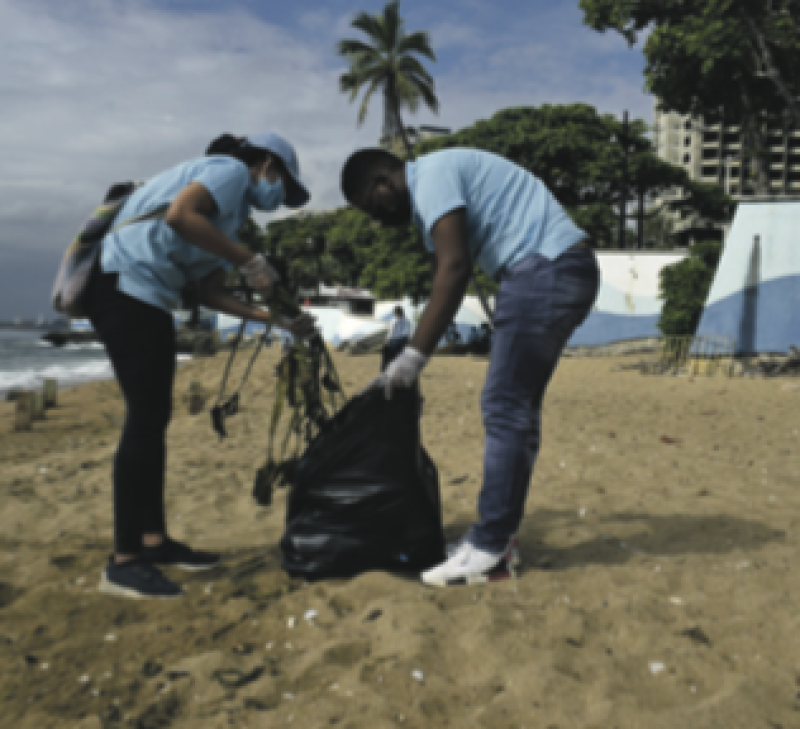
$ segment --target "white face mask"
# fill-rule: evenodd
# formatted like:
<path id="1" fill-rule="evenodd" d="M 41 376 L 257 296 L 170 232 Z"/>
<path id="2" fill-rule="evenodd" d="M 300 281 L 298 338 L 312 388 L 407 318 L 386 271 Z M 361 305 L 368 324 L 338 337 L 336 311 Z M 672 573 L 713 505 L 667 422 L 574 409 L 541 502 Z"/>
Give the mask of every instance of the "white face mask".
<path id="1" fill-rule="evenodd" d="M 249 203 L 254 207 L 265 212 L 270 212 L 275 210 L 281 206 L 285 199 L 285 192 L 282 180 L 278 179 L 275 183 L 270 183 L 266 178 L 259 178 L 258 183 L 249 187 Z"/>

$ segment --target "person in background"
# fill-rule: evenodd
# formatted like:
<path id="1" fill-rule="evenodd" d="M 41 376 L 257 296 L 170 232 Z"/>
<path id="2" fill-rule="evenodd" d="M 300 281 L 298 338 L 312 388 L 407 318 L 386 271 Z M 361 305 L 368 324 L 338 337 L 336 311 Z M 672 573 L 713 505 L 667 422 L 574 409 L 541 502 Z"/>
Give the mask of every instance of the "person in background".
<path id="1" fill-rule="evenodd" d="M 453 321 L 448 327 L 445 333 L 445 339 L 448 344 L 457 344 L 461 343 L 461 336 L 458 328 Z"/>
<path id="2" fill-rule="evenodd" d="M 87 290 L 88 316 L 105 347 L 126 402 L 126 418 L 113 466 L 115 549 L 102 573 L 99 589 L 103 592 L 133 598 L 174 598 L 183 594 L 180 586 L 165 576 L 159 566 L 198 570 L 213 568 L 221 558 L 216 554 L 196 550 L 169 537 L 164 503 L 167 427 L 171 418 L 173 385 L 176 367 L 176 337 L 172 311 L 180 305 L 182 288 L 194 282 L 200 305 L 241 318 L 279 326 L 301 338 L 315 335 L 313 320 L 305 314 L 290 322 L 227 294 L 223 286 L 227 269 L 237 267 L 249 286 L 268 300 L 278 276 L 261 254 L 255 255 L 237 241 L 237 233 L 253 209 L 272 212 L 282 205 L 298 209 L 309 200 L 293 147 L 277 134 L 267 133 L 244 138 L 223 135 L 210 144 L 206 156 L 184 162 L 155 176 L 133 193 L 117 216 L 116 225 L 169 204 L 163 219 L 143 221 L 113 230 L 103 240 L 101 253 Z"/>
<path id="3" fill-rule="evenodd" d="M 427 248 L 435 253 L 435 276 L 430 298 L 409 345 L 373 383 L 390 395 L 393 387 L 415 387 L 421 372 L 461 306 L 475 263 L 499 281 L 490 361 L 481 401 L 486 438 L 482 486 L 479 497 L 479 520 L 460 542 L 450 547 L 447 561 L 421 575 L 423 582 L 436 587 L 494 581 L 512 576 L 516 553 L 516 534 L 523 517 L 534 464 L 541 442 L 541 415 L 544 393 L 567 342 L 591 310 L 599 289 L 599 268 L 587 236 L 574 223 L 549 190 L 536 176 L 506 159 L 481 150 L 451 148 L 423 156 L 408 163 L 381 149 L 368 149 L 355 152 L 344 165 L 341 178 L 342 191 L 349 202 L 385 226 L 418 225 Z"/>
<path id="4" fill-rule="evenodd" d="M 381 372 L 384 372 L 391 362 L 403 351 L 409 340 L 411 333 L 411 327 L 410 322 L 405 316 L 404 310 L 402 306 L 396 306 L 394 309 L 394 317 L 390 325 L 382 352 Z"/>

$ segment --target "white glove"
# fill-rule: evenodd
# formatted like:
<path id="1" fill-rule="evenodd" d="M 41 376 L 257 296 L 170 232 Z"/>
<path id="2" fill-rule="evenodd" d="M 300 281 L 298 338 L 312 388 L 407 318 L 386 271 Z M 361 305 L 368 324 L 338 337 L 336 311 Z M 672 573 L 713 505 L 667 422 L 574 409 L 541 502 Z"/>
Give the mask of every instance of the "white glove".
<path id="1" fill-rule="evenodd" d="M 310 339 L 319 336 L 315 323 L 316 319 L 307 313 L 303 313 L 294 319 L 287 317 L 280 317 L 278 326 L 288 332 L 294 337 L 298 339 Z"/>
<path id="2" fill-rule="evenodd" d="M 370 386 L 383 388 L 386 399 L 391 399 L 392 390 L 396 387 L 410 388 L 414 385 L 423 369 L 428 363 L 429 359 L 414 348 L 407 346 L 399 356 L 389 364 L 385 372 L 378 376 Z"/>
<path id="3" fill-rule="evenodd" d="M 253 289 L 266 289 L 276 283 L 280 280 L 280 276 L 268 262 L 262 254 L 257 254 L 246 264 L 240 267 L 239 271 L 244 275 L 247 286 Z"/>

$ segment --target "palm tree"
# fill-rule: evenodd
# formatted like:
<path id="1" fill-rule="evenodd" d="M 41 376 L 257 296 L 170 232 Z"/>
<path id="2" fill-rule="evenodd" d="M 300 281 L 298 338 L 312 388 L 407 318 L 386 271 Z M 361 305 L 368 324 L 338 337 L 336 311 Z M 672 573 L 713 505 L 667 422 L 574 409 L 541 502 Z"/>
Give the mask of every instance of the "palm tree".
<path id="1" fill-rule="evenodd" d="M 340 76 L 340 91 L 350 94 L 350 103 L 356 100 L 362 88 L 367 87 L 358 114 L 359 126 L 365 121 L 370 101 L 377 90 L 382 90 L 384 99 L 384 114 L 382 138 L 392 140 L 400 134 L 408 157 L 412 157 L 412 149 L 400 113 L 402 107 L 415 114 L 421 101 L 436 114 L 439 103 L 434 91 L 434 80 L 413 53 L 437 61 L 426 32 L 406 33 L 403 20 L 399 13 L 399 0 L 393 0 L 385 6 L 382 14 L 359 13 L 350 25 L 363 32 L 372 44 L 359 40 L 342 40 L 337 45 L 337 52 L 349 62 L 350 70 Z"/>

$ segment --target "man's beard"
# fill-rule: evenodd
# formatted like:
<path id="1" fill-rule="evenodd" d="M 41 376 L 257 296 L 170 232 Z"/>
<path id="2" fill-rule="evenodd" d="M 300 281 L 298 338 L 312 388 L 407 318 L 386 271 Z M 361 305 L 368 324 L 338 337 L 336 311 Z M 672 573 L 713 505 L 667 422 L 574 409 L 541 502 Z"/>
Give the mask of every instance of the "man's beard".
<path id="1" fill-rule="evenodd" d="M 412 212 L 410 199 L 404 199 L 398 195 L 402 201 L 394 211 L 390 211 L 382 210 L 380 221 L 384 226 L 393 227 L 403 227 L 411 224 Z"/>

